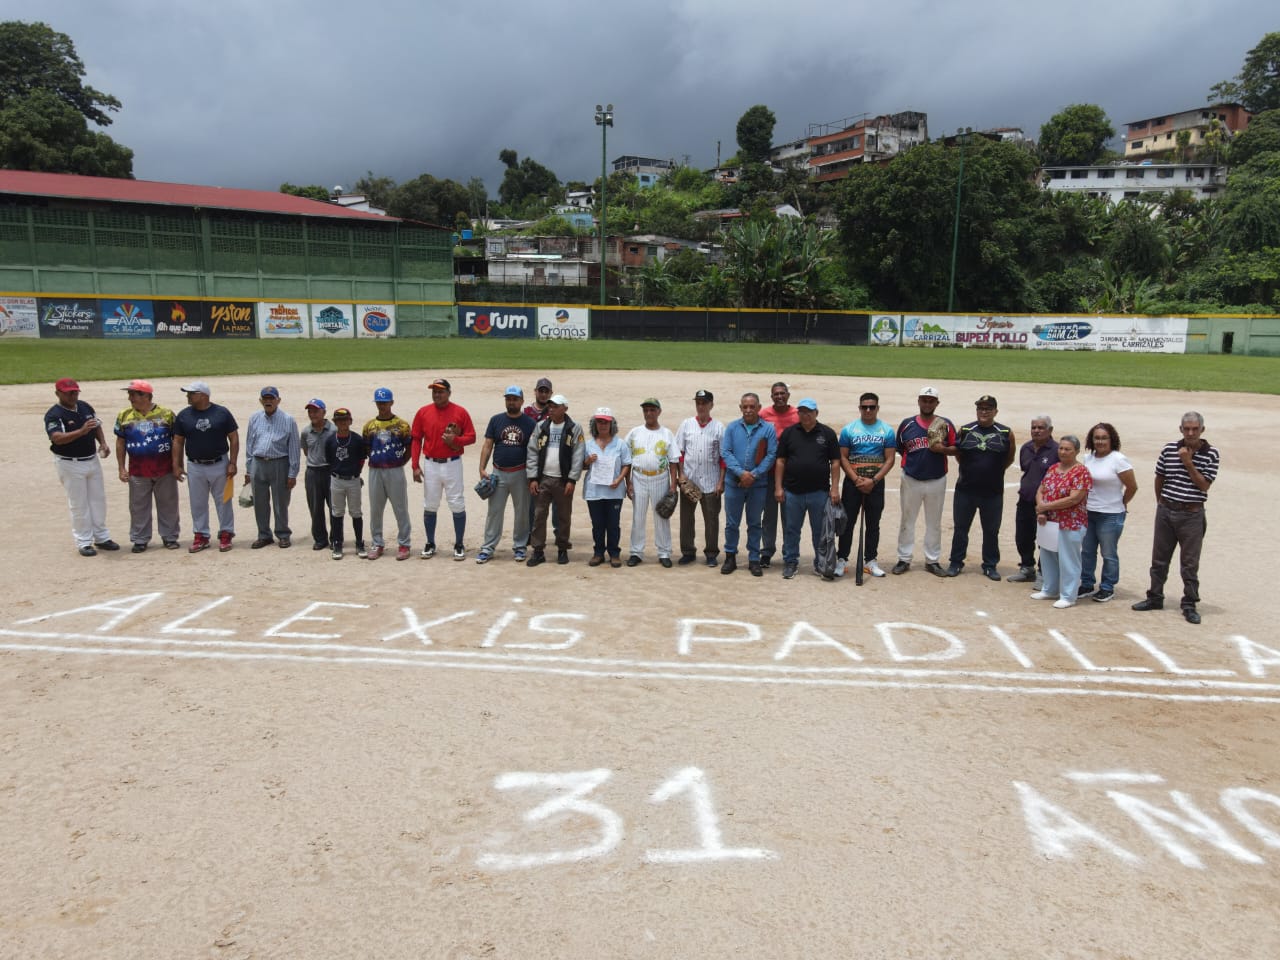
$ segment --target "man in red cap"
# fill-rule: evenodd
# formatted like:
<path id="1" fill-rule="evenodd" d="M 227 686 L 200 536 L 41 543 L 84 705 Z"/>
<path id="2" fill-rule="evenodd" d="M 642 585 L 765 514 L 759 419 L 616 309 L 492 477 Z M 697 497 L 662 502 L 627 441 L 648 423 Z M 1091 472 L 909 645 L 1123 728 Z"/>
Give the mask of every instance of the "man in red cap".
<path id="1" fill-rule="evenodd" d="M 154 388 L 147 380 L 135 379 L 125 389 L 131 404 L 117 416 L 115 427 L 117 461 L 120 481 L 129 484 L 132 553 L 141 553 L 146 550 L 152 534 L 152 501 L 163 545 L 168 549 L 177 549 L 180 531 L 178 488 L 172 461 L 175 416 L 172 411 L 153 403 Z"/>
<path id="2" fill-rule="evenodd" d="M 73 536 L 80 554 L 87 557 L 95 556 L 99 550 L 115 551 L 120 547 L 111 539 L 105 523 L 106 503 L 102 471 L 99 459 L 111 456 L 101 425 L 92 406 L 79 400 L 80 386 L 73 378 L 60 378 L 54 386 L 58 402 L 46 412 L 44 421 L 59 478 L 66 492 L 71 515 Z"/>

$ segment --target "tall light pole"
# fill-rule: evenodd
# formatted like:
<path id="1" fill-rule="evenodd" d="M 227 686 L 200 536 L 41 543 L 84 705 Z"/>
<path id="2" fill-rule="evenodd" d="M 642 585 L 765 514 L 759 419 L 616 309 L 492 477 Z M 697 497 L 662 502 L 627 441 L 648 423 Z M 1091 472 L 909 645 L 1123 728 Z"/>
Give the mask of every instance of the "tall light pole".
<path id="1" fill-rule="evenodd" d="M 614 106 L 610 104 L 603 108 L 597 103 L 595 110 L 595 123 L 602 128 L 602 168 L 600 202 L 599 252 L 600 260 L 600 306 L 606 306 L 606 268 L 607 260 L 605 244 L 606 236 L 607 128 L 613 126 Z"/>
<path id="2" fill-rule="evenodd" d="M 972 132 L 972 128 L 965 127 L 958 130 L 957 139 L 960 155 L 953 228 L 953 240 L 951 256 L 950 277 L 947 312 L 951 314 L 953 310 L 960 210 L 964 160 L 964 148 Z"/>

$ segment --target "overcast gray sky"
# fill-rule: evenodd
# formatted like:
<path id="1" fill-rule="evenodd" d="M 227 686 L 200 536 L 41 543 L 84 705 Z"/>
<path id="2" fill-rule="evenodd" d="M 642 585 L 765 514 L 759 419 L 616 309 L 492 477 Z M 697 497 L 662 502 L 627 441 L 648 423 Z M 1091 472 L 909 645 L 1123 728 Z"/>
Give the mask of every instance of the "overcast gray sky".
<path id="1" fill-rule="evenodd" d="M 1072 102 L 1101 104 L 1119 132 L 1126 121 L 1203 105 L 1210 84 L 1236 75 L 1246 52 L 1279 24 L 1274 0 L 1145 0 L 1042 3 L 1006 0 L 960 2 L 793 0 L 595 0 L 492 0 L 444 5 L 435 0 L 201 0 L 0 0 L 0 19 L 41 19 L 73 38 L 92 85 L 119 98 L 124 106 L 107 132 L 135 151 L 134 174 L 143 179 L 274 189 L 282 182 L 350 185 L 367 170 L 403 181 L 424 172 L 461 181 L 480 175 L 494 194 L 503 173 L 498 151 L 509 147 L 548 166 L 562 179 L 591 180 L 600 170 L 601 139 L 592 117 L 596 102 L 616 105 L 607 153 L 670 157 L 706 168 L 735 151 L 735 121 L 751 104 L 766 103 L 776 115 L 775 142 L 803 136 L 809 124 L 909 109 L 926 112 L 932 137 L 963 127 L 1021 126 L 1032 138 L 1053 113 Z"/>

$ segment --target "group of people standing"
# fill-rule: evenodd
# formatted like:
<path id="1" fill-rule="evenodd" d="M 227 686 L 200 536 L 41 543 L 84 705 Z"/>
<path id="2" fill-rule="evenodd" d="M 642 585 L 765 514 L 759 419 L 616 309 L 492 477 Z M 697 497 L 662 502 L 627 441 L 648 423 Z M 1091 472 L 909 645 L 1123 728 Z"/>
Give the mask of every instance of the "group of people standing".
<path id="1" fill-rule="evenodd" d="M 674 431 L 661 424 L 662 404 L 655 396 L 641 401 L 641 423 L 622 436 L 612 408 L 597 407 L 584 428 L 569 415 L 569 401 L 546 377 L 538 379 L 532 404 L 516 384 L 503 390 L 503 410 L 490 418 L 481 436 L 444 377 L 430 382 L 431 400 L 408 422 L 393 413 L 394 396 L 386 387 L 372 393 L 377 413 L 356 432 L 351 411 L 314 398 L 305 405 L 308 422 L 300 427 L 280 406 L 280 390 L 264 386 L 246 429 L 243 505 L 252 505 L 258 532 L 251 548 L 292 546 L 288 507 L 302 465 L 314 549 L 343 558 L 349 513 L 357 556 L 377 560 L 388 551 L 382 523 L 388 503 L 396 520 L 396 560 L 410 558 L 412 533 L 405 466 L 423 487 L 424 560 L 435 556 L 440 500 L 451 512 L 454 560 L 466 559 L 465 449 L 482 438 L 477 490 L 488 503 L 483 538 L 475 559 L 481 565 L 496 557 L 508 502 L 513 511 L 512 558 L 533 567 L 543 563 L 552 544 L 559 564 L 569 564 L 573 496 L 580 483 L 593 528 L 590 566 L 622 567 L 621 516 L 625 499 L 633 503 L 626 566 L 644 563 L 650 522 L 661 567 L 698 561 L 697 520 L 703 521 L 702 561 L 728 575 L 738 570 L 743 521 L 747 571 L 758 578 L 774 562 L 781 525 L 782 576 L 795 578 L 806 517 L 817 558 L 826 504 L 842 504 L 848 520 L 838 538 L 834 568 L 818 570 L 829 580 L 846 574 L 858 518 L 862 517 L 864 573 L 885 577 L 878 559 L 886 477 L 900 461 L 901 513 L 893 575 L 912 569 L 919 515 L 924 512 L 924 570 L 938 577 L 958 577 L 965 568 L 973 520 L 980 521 L 982 575 L 998 581 L 1005 473 L 1017 458 L 1022 472 L 1014 525 L 1020 567 L 1009 581 L 1036 584 L 1032 596 L 1068 608 L 1081 598 L 1112 600 L 1119 577 L 1118 542 L 1138 482 L 1113 424 L 1096 423 L 1083 445 L 1074 434 L 1055 439 L 1048 414 L 1031 418 L 1029 440 L 1019 446 L 1011 428 L 997 421 L 997 399 L 988 393 L 975 400 L 975 418 L 959 426 L 937 414 L 940 392 L 932 385 L 918 390 L 918 412 L 893 428 L 880 419 L 879 396 L 867 391 L 859 397 L 857 418 L 837 432 L 819 420 L 816 400 L 802 399 L 792 407 L 786 383 L 773 383 L 767 407 L 753 391 L 739 397 L 739 417 L 726 424 L 713 418 L 714 394 L 704 388 L 693 395 L 693 412 Z M 147 550 L 156 522 L 164 548 L 179 548 L 178 483 L 187 482 L 194 532 L 189 551 L 230 550 L 235 535 L 234 486 L 241 447 L 237 420 L 199 379 L 182 388 L 189 404 L 177 414 L 155 403 L 152 385 L 139 378 L 125 387 L 130 404 L 114 420 L 118 474 L 130 486 L 130 544 L 135 554 Z M 1164 447 L 1154 469 L 1157 511 L 1149 589 L 1135 610 L 1161 609 L 1173 550 L 1179 548 L 1185 619 L 1198 624 L 1198 566 L 1208 488 L 1217 476 L 1219 454 L 1202 438 L 1203 417 L 1190 412 L 1181 419 L 1182 438 Z M 106 530 L 101 460 L 111 455 L 101 422 L 72 378 L 62 378 L 44 424 L 69 503 L 77 548 L 83 556 L 119 549 Z M 942 565 L 942 516 L 950 460 L 957 463 L 950 554 Z M 366 465 L 371 540 L 365 540 L 362 500 Z M 670 519 L 679 510 L 679 555 L 674 557 Z"/>

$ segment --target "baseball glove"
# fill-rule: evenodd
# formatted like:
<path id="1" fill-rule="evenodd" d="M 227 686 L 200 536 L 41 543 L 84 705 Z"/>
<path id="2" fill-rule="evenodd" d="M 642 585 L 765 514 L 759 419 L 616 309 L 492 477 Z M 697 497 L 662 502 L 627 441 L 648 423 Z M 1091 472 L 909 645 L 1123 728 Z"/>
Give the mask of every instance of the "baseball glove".
<path id="1" fill-rule="evenodd" d="M 477 495 L 483 500 L 488 500 L 496 492 L 497 486 L 497 479 L 491 474 L 481 479 L 475 486 L 474 489 Z"/>
<path id="2" fill-rule="evenodd" d="M 935 441 L 943 445 L 947 445 L 949 430 L 949 423 L 941 417 L 935 417 L 928 428 L 927 437 L 931 446 Z"/>
<path id="3" fill-rule="evenodd" d="M 679 488 L 686 498 L 695 504 L 700 502 L 703 496 L 703 491 L 687 477 L 681 477 L 678 483 Z"/>
<path id="4" fill-rule="evenodd" d="M 658 502 L 655 508 L 657 514 L 664 519 L 669 519 L 674 513 L 678 503 L 678 498 L 676 492 L 669 490 Z"/>

